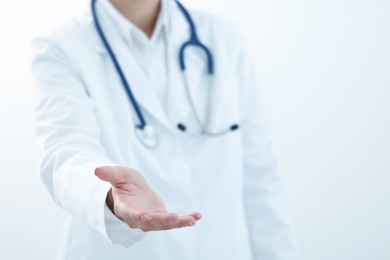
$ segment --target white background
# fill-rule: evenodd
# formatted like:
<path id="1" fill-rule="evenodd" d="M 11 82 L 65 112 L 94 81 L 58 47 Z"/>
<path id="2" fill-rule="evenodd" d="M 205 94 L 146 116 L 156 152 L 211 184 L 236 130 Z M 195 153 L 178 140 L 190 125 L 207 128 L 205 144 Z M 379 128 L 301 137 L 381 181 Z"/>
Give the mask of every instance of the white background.
<path id="1" fill-rule="evenodd" d="M 280 157 L 280 170 L 287 188 L 292 221 L 302 260 L 390 260 L 390 46 L 390 0 L 301 0 L 297 1 L 281 0 L 186 0 L 188 5 L 222 14 L 237 22 L 241 27 L 248 41 L 258 65 L 258 73 L 263 90 L 274 141 Z M 45 27 L 62 20 L 84 4 L 86 0 L 52 0 L 6 1 L 0 1 L 0 243 L 0 259 L 53 259 L 59 243 L 64 214 L 51 200 L 40 182 L 36 167 L 39 156 L 34 139 L 33 115 L 34 103 L 34 90 L 28 68 L 29 51 L 28 46 L 32 36 Z"/>

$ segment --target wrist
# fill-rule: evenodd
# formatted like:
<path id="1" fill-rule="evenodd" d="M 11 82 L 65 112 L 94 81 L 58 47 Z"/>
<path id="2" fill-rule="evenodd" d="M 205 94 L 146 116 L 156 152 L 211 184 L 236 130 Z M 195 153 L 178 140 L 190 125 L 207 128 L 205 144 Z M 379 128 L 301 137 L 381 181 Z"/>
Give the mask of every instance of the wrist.
<path id="1" fill-rule="evenodd" d="M 114 215 L 116 215 L 114 209 L 114 201 L 112 193 L 112 188 L 108 191 L 106 199 L 106 204 L 107 206 Z"/>

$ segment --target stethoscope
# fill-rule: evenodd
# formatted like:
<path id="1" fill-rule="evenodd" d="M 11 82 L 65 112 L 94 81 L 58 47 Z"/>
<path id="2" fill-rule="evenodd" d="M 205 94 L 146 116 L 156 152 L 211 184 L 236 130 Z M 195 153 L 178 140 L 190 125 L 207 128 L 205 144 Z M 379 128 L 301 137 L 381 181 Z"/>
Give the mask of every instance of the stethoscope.
<path id="1" fill-rule="evenodd" d="M 146 122 L 145 118 L 142 113 L 140 107 L 133 94 L 129 84 L 118 61 L 115 56 L 113 51 L 102 29 L 96 13 L 96 0 L 92 0 L 91 5 L 92 13 L 95 26 L 99 36 L 114 65 L 123 86 L 127 94 L 140 123 L 135 126 L 135 133 L 138 139 L 147 147 L 151 148 L 157 146 L 158 142 L 157 134 L 154 128 Z M 179 64 L 183 75 L 186 69 L 185 58 L 185 52 L 186 48 L 191 46 L 199 48 L 205 52 L 207 59 L 207 63 L 208 75 L 214 75 L 214 64 L 212 55 L 209 49 L 203 44 L 201 42 L 198 37 L 196 27 L 189 13 L 181 3 L 177 0 L 175 0 L 180 10 L 187 21 L 190 28 L 190 36 L 189 40 L 183 43 L 179 51 Z M 186 78 L 184 76 L 185 80 L 186 94 L 195 116 L 197 122 L 201 128 L 201 132 L 197 134 L 189 132 L 185 124 L 183 123 L 178 123 L 177 127 L 180 131 L 185 132 L 193 136 L 205 135 L 212 136 L 219 136 L 239 129 L 239 124 L 232 124 L 228 129 L 217 132 L 212 132 L 208 131 L 200 119 L 191 95 Z"/>

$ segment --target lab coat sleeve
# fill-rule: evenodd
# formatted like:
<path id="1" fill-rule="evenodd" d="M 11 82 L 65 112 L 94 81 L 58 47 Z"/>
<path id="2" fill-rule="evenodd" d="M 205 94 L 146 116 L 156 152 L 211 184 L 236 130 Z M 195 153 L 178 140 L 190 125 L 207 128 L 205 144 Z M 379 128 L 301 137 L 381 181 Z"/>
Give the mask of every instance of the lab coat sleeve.
<path id="1" fill-rule="evenodd" d="M 289 260 L 296 259 L 293 247 L 293 240 L 289 230 L 287 213 L 283 186 L 280 177 L 277 172 L 277 158 L 271 144 L 270 138 L 267 129 L 266 118 L 258 83 L 256 78 L 255 67 L 242 36 L 238 33 L 237 54 L 237 70 L 239 74 L 241 106 L 241 126 L 243 139 L 244 169 L 244 202 L 252 251 L 255 260 Z"/>
<path id="2" fill-rule="evenodd" d="M 62 41 L 51 35 L 34 38 L 32 44 L 33 56 L 31 69 L 38 89 L 38 102 L 36 110 L 36 133 L 39 144 L 43 150 L 43 155 L 39 167 L 40 173 L 44 183 L 56 203 L 75 217 L 82 218 L 92 227 L 112 243 L 129 246 L 141 239 L 144 234 L 140 229 L 131 229 L 105 208 L 106 195 L 112 185 L 97 178 L 94 173 L 97 167 L 105 165 L 116 165 L 113 161 L 108 158 L 100 142 L 99 126 L 96 118 L 93 101 L 89 96 L 77 71 L 76 63 L 70 58 L 70 54 L 66 54 L 61 46 Z"/>

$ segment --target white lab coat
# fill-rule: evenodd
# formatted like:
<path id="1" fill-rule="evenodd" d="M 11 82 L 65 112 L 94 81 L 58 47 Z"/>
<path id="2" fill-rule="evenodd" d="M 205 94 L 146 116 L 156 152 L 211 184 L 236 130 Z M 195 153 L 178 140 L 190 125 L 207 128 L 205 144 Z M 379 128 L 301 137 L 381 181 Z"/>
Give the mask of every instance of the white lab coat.
<path id="1" fill-rule="evenodd" d="M 58 259 L 200 260 L 224 259 L 229 260 L 295 260 L 283 203 L 283 189 L 276 171 L 276 158 L 269 142 L 261 99 L 255 79 L 255 72 L 241 37 L 233 25 L 223 19 L 197 11 L 191 11 L 201 39 L 213 52 L 215 63 L 215 76 L 210 79 L 211 87 L 205 88 L 205 57 L 195 49 L 186 51 L 187 79 L 200 114 L 211 113 L 208 125 L 208 130 L 217 131 L 227 128 L 234 123 L 240 123 L 240 130 L 218 137 L 192 137 L 176 129 L 177 122 L 184 122 L 192 130 L 199 130 L 186 96 L 177 56 L 179 47 L 189 36 L 188 25 L 174 2 L 169 0 L 170 33 L 175 36 L 168 41 L 170 71 L 167 107 L 164 109 L 153 88 L 134 58 L 114 29 L 110 28 L 104 17 L 100 18 L 106 33 L 144 114 L 148 123 L 153 126 L 158 134 L 159 144 L 155 149 L 145 148 L 134 135 L 134 126 L 139 123 L 112 64 L 96 32 L 89 12 L 55 28 L 49 33 L 35 38 L 32 45 L 34 51 L 32 70 L 37 83 L 39 98 L 36 114 L 37 136 L 43 151 L 40 170 L 45 185 L 56 202 L 69 213 L 69 221 Z M 95 168 L 102 165 L 122 165 L 137 169 L 161 197 L 170 211 L 182 214 L 198 211 L 204 216 L 195 227 L 166 231 L 145 233 L 137 229 L 131 229 L 106 210 L 105 201 L 110 185 L 98 179 L 94 174 Z M 208 91 L 210 91 L 212 108 L 207 110 Z"/>

